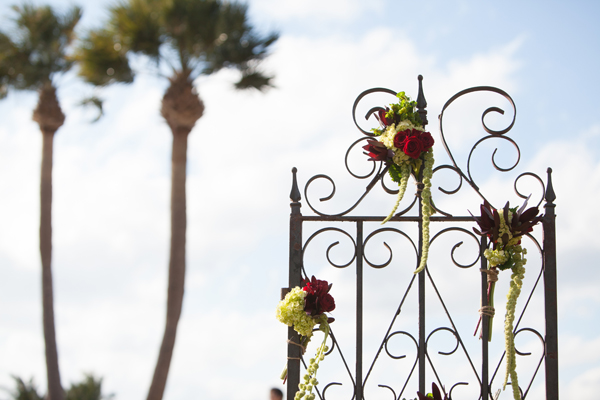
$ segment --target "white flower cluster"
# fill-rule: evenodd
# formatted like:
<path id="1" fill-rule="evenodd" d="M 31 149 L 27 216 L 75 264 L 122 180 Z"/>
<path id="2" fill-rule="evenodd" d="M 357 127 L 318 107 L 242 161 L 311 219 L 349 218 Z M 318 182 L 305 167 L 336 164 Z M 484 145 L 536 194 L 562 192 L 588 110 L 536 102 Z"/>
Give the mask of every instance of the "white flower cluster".
<path id="1" fill-rule="evenodd" d="M 314 327 L 317 321 L 306 313 L 304 310 L 304 303 L 307 293 L 299 287 L 295 287 L 288 293 L 282 301 L 280 301 L 277 307 L 276 312 L 277 319 L 281 322 L 289 326 L 293 326 L 296 331 L 302 336 L 310 338 Z"/>

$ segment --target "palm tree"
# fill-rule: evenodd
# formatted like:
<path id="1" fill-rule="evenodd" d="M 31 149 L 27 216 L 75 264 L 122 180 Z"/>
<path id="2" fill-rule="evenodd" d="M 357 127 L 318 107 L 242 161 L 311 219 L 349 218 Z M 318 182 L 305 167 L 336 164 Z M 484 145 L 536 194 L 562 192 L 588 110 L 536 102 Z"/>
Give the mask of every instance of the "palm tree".
<path id="1" fill-rule="evenodd" d="M 57 15 L 50 6 L 36 6 L 27 4 L 12 7 L 16 13 L 14 33 L 10 35 L 0 32 L 0 97 L 5 97 L 9 89 L 24 90 L 37 90 L 39 94 L 38 104 L 33 113 L 33 120 L 38 123 L 43 136 L 41 172 L 40 202 L 41 206 L 40 223 L 40 249 L 42 265 L 42 288 L 43 322 L 49 400 L 62 400 L 64 396 L 60 378 L 55 332 L 51 262 L 52 254 L 52 226 L 51 222 L 53 143 L 54 134 L 63 123 L 65 119 L 56 95 L 55 80 L 71 68 L 73 61 L 67 56 L 67 51 L 74 38 L 74 29 L 81 16 L 81 8 L 73 7 L 63 15 Z"/>
<path id="2" fill-rule="evenodd" d="M 161 113 L 173 134 L 171 205 L 171 230 L 166 322 L 164 334 L 147 400 L 162 400 L 175 342 L 177 327 L 182 308 L 185 276 L 186 218 L 186 163 L 188 134 L 203 114 L 204 106 L 193 84 L 194 79 L 201 75 L 211 74 L 223 68 L 237 68 L 242 74 L 235 87 L 239 89 L 253 88 L 261 90 L 271 85 L 272 77 L 266 76 L 258 70 L 259 62 L 267 55 L 268 49 L 278 38 L 274 32 L 263 37 L 256 33 L 247 20 L 247 6 L 220 0 L 122 0 L 119 4 L 109 9 L 110 17 L 106 27 L 89 33 L 75 54 L 80 66 L 79 74 L 88 82 L 101 86 L 116 82 L 131 82 L 132 73 L 126 55 L 132 53 L 145 56 L 160 76 L 167 69 L 170 84 L 162 100 Z"/>

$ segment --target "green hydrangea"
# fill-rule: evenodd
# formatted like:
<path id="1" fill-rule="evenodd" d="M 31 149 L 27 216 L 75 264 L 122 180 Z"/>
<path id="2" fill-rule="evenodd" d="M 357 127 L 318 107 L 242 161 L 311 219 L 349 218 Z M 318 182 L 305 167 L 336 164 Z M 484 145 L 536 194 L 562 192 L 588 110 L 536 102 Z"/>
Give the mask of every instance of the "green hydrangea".
<path id="1" fill-rule="evenodd" d="M 278 305 L 276 311 L 276 315 L 278 320 L 286 325 L 291 326 L 302 336 L 310 338 L 314 327 L 317 321 L 310 316 L 304 311 L 304 304 L 307 293 L 298 287 L 292 289 Z"/>
<path id="2" fill-rule="evenodd" d="M 494 267 L 505 264 L 509 259 L 509 252 L 499 249 L 494 250 L 490 249 L 485 249 L 484 254 L 485 258 L 489 261 L 491 267 Z"/>

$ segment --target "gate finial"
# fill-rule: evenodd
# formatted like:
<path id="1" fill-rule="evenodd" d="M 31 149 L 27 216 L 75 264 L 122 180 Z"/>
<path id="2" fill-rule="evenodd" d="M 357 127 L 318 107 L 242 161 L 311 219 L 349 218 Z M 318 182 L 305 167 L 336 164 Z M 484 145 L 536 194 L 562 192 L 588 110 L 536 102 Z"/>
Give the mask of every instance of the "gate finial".
<path id="1" fill-rule="evenodd" d="M 425 110 L 427 103 L 423 91 L 422 83 L 423 77 L 422 75 L 418 75 L 419 86 L 418 90 L 417 103 L 417 110 L 421 119 L 422 124 L 424 128 L 428 124 L 427 115 L 427 110 Z"/>
<path id="2" fill-rule="evenodd" d="M 552 173 L 552 168 L 549 167 L 547 170 L 547 175 L 548 177 L 546 190 L 545 197 L 546 202 L 546 206 L 551 205 L 553 205 L 553 203 L 556 198 L 555 192 L 554 192 L 553 188 L 551 175 Z"/>
<path id="3" fill-rule="evenodd" d="M 301 195 L 298 187 L 296 175 L 297 171 L 297 167 L 293 167 L 292 170 L 293 177 L 292 188 L 290 194 L 290 199 L 292 202 L 290 205 L 292 209 L 292 214 L 299 214 L 301 205 L 300 201 L 301 199 Z"/>

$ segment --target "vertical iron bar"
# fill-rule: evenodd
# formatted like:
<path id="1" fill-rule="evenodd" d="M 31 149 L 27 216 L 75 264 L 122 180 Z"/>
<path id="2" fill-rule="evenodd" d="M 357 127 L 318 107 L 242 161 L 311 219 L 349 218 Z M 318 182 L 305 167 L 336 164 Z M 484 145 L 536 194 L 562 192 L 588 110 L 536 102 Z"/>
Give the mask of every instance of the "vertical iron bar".
<path id="1" fill-rule="evenodd" d="M 419 364 L 419 393 L 427 393 L 425 389 L 425 369 L 426 365 L 425 342 L 426 338 L 425 325 L 425 269 L 418 274 L 419 319 L 419 346 L 418 350 Z M 417 266 L 420 265 L 420 261 L 422 256 L 423 236 L 422 231 L 422 211 L 421 198 L 419 197 L 418 205 L 419 211 L 419 219 L 418 223 L 419 237 L 418 243 L 419 255 L 417 261 Z M 419 175 L 422 175 L 422 169 Z"/>
<path id="2" fill-rule="evenodd" d="M 300 211 L 301 204 L 300 202 L 301 198 L 297 183 L 296 174 L 297 170 L 295 167 L 292 169 L 293 177 L 292 189 L 290 195 L 291 202 L 290 227 L 289 269 L 289 289 L 300 286 L 302 277 L 302 215 Z M 288 344 L 288 358 L 287 399 L 293 399 L 300 383 L 300 366 L 301 348 L 296 345 Z M 299 335 L 291 326 L 288 330 L 288 336 L 289 340 L 299 344 Z"/>
<path id="3" fill-rule="evenodd" d="M 482 314 L 481 322 L 482 326 L 481 331 L 482 353 L 481 388 L 481 400 L 489 400 L 489 355 L 488 351 L 489 347 L 489 316 Z M 487 275 L 485 272 L 481 272 L 481 304 L 482 308 L 488 305 L 487 289 L 488 287 Z M 480 249 L 481 265 L 481 270 L 487 270 L 487 260 L 483 255 L 487 247 L 487 237 L 483 236 L 481 239 Z"/>
<path id="4" fill-rule="evenodd" d="M 425 390 L 425 374 L 426 362 L 425 339 L 426 335 L 425 328 L 425 270 L 419 273 L 418 282 L 419 312 L 419 350 L 418 354 L 419 360 L 419 393 L 427 393 Z M 418 223 L 419 238 L 418 243 L 418 253 L 417 266 L 420 265 L 422 255 L 423 241 L 423 226 L 422 203 L 421 192 L 423 188 L 423 172 L 424 168 L 421 168 L 416 178 L 417 184 L 418 210 L 418 214 L 419 218 Z M 428 124 L 426 107 L 427 105 L 422 86 L 423 76 L 419 74 L 418 80 L 417 113 L 418 111 L 423 127 Z"/>
<path id="5" fill-rule="evenodd" d="M 545 352 L 546 396 L 546 400 L 558 400 L 558 365 L 557 310 L 556 247 L 555 222 L 555 204 L 553 203 L 556 198 L 553 188 L 551 177 L 552 169 L 549 167 L 547 171 L 548 177 L 547 187 L 545 197 L 545 213 L 543 219 L 543 230 L 544 279 L 546 335 L 545 340 L 546 347 Z"/>
<path id="6" fill-rule="evenodd" d="M 356 291 L 356 390 L 356 400 L 363 400 L 363 374 L 362 370 L 363 336 L 363 221 L 357 221 L 357 235 L 356 242 L 357 246 L 356 255 L 357 268 Z"/>

